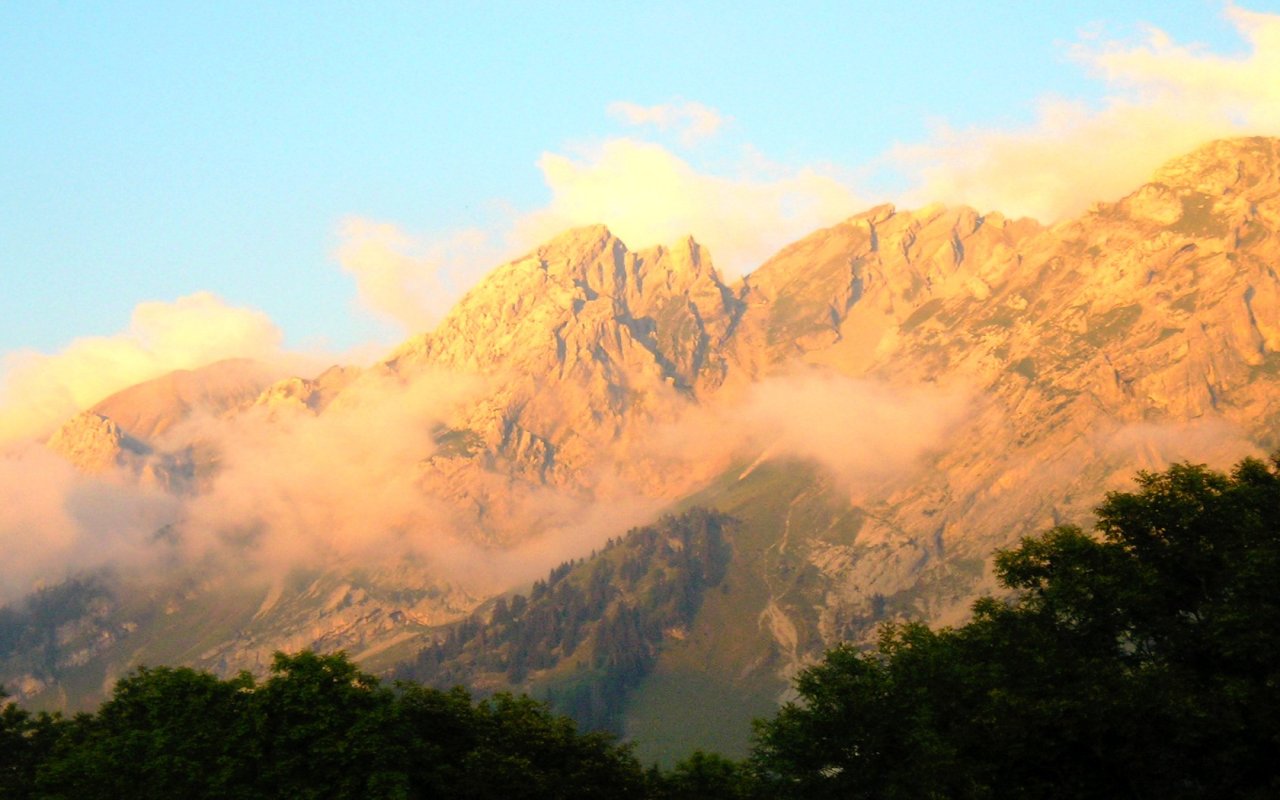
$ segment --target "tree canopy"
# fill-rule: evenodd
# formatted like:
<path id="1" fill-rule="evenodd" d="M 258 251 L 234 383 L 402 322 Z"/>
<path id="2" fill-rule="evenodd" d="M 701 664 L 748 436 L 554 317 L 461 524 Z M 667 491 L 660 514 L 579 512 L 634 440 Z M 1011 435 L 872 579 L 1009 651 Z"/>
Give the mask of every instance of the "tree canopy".
<path id="1" fill-rule="evenodd" d="M 95 714 L 83 714 L 69 720 L 47 715 L 32 716 L 10 704 L 0 718 L 0 798 L 426 798 L 623 798 L 644 796 L 646 777 L 627 747 L 602 734 L 581 734 L 572 722 L 528 698 L 502 694 L 477 702 L 462 688 L 446 692 L 408 684 L 391 687 L 361 671 L 342 654 L 320 655 L 306 651 L 292 656 L 277 653 L 270 678 L 258 685 L 247 673 L 228 680 L 186 668 L 142 668 L 117 683 L 111 696 Z"/>
<path id="2" fill-rule="evenodd" d="M 1280 791 L 1280 457 L 1268 464 L 1248 458 L 1227 475 L 1187 463 L 1138 477 L 1138 491 L 1111 493 L 1097 510 L 1096 536 L 1065 525 L 996 554 L 995 571 L 1012 599 L 981 598 L 971 621 L 960 628 L 933 631 L 918 623 L 888 626 L 873 652 L 840 646 L 797 678 L 800 699 L 758 726 L 753 762 L 776 795 L 812 798 L 1276 797 Z"/>

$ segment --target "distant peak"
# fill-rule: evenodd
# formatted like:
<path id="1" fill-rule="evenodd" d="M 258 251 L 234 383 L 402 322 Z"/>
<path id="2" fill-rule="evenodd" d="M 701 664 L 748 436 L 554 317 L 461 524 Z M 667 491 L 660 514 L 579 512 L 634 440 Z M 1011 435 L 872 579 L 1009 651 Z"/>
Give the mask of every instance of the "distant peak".
<path id="1" fill-rule="evenodd" d="M 569 229 L 553 237 L 537 248 L 539 255 L 566 253 L 578 253 L 602 250 L 607 243 L 618 240 L 605 224 L 595 224 Z"/>
<path id="2" fill-rule="evenodd" d="M 849 221 L 865 221 L 872 225 L 877 225 L 894 216 L 897 212 L 895 205 L 891 203 L 884 203 L 868 209 L 852 216 Z"/>

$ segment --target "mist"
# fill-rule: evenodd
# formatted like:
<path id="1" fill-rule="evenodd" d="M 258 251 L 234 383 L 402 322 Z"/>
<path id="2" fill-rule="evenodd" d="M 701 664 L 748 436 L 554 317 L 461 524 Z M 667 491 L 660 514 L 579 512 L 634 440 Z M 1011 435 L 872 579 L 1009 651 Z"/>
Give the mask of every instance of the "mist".
<path id="1" fill-rule="evenodd" d="M 295 570 L 378 570 L 410 565 L 479 596 L 532 581 L 560 562 L 584 556 L 610 538 L 654 519 L 671 501 L 696 489 L 732 465 L 772 459 L 800 459 L 818 464 L 851 492 L 899 476 L 916 464 L 969 410 L 967 394 L 930 386 L 896 387 L 815 369 L 783 373 L 752 385 L 737 398 L 716 398 L 631 441 L 642 443 L 619 453 L 602 452 L 577 485 L 558 487 L 523 481 L 441 454 L 437 435 L 496 389 L 491 378 L 427 369 L 409 376 L 372 367 L 346 386 L 320 411 L 288 397 L 260 403 L 228 416 L 195 415 L 170 427 L 156 444 L 159 452 L 194 452 L 197 491 L 184 495 L 167 494 L 123 468 L 102 476 L 83 475 L 41 446 L 10 451 L 0 463 L 4 509 L 0 516 L 0 542 L 23 556 L 4 565 L 1 600 L 12 600 L 38 585 L 103 568 L 133 579 L 187 569 L 277 581 Z M 497 505 L 475 512 L 476 498 L 456 492 L 484 485 Z"/>
<path id="2" fill-rule="evenodd" d="M 156 542 L 156 533 L 178 518 L 180 501 L 162 491 L 140 485 L 120 475 L 94 476 L 81 474 L 65 460 L 40 445 L 27 444 L 0 451 L 0 551 L 6 554 L 0 564 L 0 604 L 11 602 L 32 591 L 89 572 L 126 566 L 130 570 L 144 571 L 160 563 L 165 558 L 164 547 Z"/>

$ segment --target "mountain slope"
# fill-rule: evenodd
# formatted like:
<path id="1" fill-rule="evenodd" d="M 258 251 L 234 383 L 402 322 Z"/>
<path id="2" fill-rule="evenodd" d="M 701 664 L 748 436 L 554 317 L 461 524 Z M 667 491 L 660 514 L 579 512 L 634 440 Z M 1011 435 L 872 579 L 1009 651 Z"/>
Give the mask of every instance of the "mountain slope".
<path id="1" fill-rule="evenodd" d="M 748 277 L 738 292 L 746 309 L 725 349 L 730 394 L 738 372 L 757 379 L 801 360 L 822 369 L 903 388 L 922 384 L 962 386 L 970 396 L 965 417 L 917 468 L 888 482 L 848 486 L 813 468 L 775 458 L 757 469 L 738 462 L 692 500 L 739 518 L 725 596 L 711 595 L 684 640 L 669 642 L 631 702 L 627 731 L 642 741 L 673 743 L 672 753 L 705 743 L 741 747 L 723 740 L 686 692 L 694 685 L 704 697 L 737 698 L 736 730 L 784 687 L 786 675 L 836 641 L 867 639 L 882 618 L 961 619 L 973 594 L 995 588 L 986 567 L 991 551 L 1057 522 L 1085 520 L 1105 489 L 1122 486 L 1134 467 L 1156 468 L 1180 457 L 1225 464 L 1240 455 L 1280 446 L 1276 326 L 1280 321 L 1277 153 L 1274 139 L 1212 144 L 1171 164 L 1129 197 L 1052 228 L 954 208 L 901 212 L 884 206 L 797 242 Z"/>
<path id="2" fill-rule="evenodd" d="M 722 280 L 696 241 L 633 252 L 602 226 L 573 230 L 492 272 L 440 324 L 370 367 L 261 385 L 251 398 L 229 379 L 219 417 L 229 432 L 201 481 L 160 485 L 196 496 L 182 507 L 191 512 L 238 465 L 298 453 L 292 448 L 224 450 L 328 435 L 336 446 L 304 454 L 334 459 L 302 477 L 351 476 L 354 484 L 322 483 L 335 498 L 302 493 L 282 505 L 303 507 L 308 524 L 338 525 L 339 500 L 364 503 L 391 483 L 404 490 L 385 519 L 377 502 L 356 506 L 376 516 L 349 531 L 378 545 L 324 553 L 293 573 L 252 584 L 189 562 L 160 588 L 117 584 L 65 626 L 67 647 L 38 663 L 6 661 L 0 674 L 47 693 L 73 673 L 79 694 L 142 657 L 164 657 L 221 669 L 256 668 L 274 647 L 347 647 L 380 669 L 410 658 L 487 599 L 532 580 L 528 564 L 554 553 L 574 560 L 663 507 L 703 507 L 731 515 L 723 576 L 676 635 L 646 642 L 647 669 L 610 720 L 650 747 L 741 746 L 746 720 L 776 702 L 794 671 L 837 640 L 866 640 L 886 617 L 961 620 L 973 595 L 992 588 L 990 552 L 1058 521 L 1084 521 L 1105 490 L 1122 486 L 1134 469 L 1184 458 L 1222 464 L 1280 443 L 1280 139 L 1247 139 L 1212 143 L 1171 163 L 1127 197 L 1052 227 L 962 208 L 873 209 L 799 240 L 736 283 Z M 131 473 L 185 447 L 171 422 L 209 398 L 172 389 L 157 413 L 151 389 L 138 389 L 73 422 L 83 467 Z M 272 539 L 269 520 L 214 531 L 235 542 L 292 542 L 300 531 Z M 466 673 L 472 655 L 460 651 L 456 674 L 485 686 L 524 685 L 487 668 Z M 208 538 L 192 512 L 165 535 L 178 542 Z M 691 700 L 692 686 L 724 714 L 712 721 Z M 249 473 L 265 481 L 299 466 L 279 462 Z M 570 669 L 576 656 L 562 651 L 545 670 Z M 372 430 L 395 446 L 371 449 Z"/>

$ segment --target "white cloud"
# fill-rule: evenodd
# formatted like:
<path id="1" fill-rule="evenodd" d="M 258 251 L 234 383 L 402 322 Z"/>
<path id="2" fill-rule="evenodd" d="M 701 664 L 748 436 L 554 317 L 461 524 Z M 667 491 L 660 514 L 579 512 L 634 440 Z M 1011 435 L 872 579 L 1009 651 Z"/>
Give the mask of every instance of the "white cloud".
<path id="1" fill-rule="evenodd" d="M 848 186 L 833 177 L 809 168 L 787 171 L 745 168 L 742 174 L 730 177 L 703 172 L 658 144 L 628 139 L 613 139 L 580 158 L 545 152 L 538 165 L 553 196 L 548 206 L 517 221 L 515 239 L 524 243 L 539 241 L 572 226 L 605 223 L 632 248 L 669 243 L 691 234 L 709 248 L 718 267 L 737 274 L 750 270 L 786 244 L 820 226 L 832 224 L 856 212 L 862 203 Z"/>
<path id="2" fill-rule="evenodd" d="M 461 293 L 508 254 L 495 237 L 478 229 L 464 229 L 431 241 L 420 240 L 408 234 L 395 224 L 352 217 L 341 222 L 339 234 L 342 241 L 334 255 L 344 270 L 356 279 L 359 304 L 373 314 L 398 325 L 403 333 L 411 334 L 428 330 L 450 309 Z"/>
<path id="3" fill-rule="evenodd" d="M 342 222 L 337 258 L 344 270 L 356 278 L 360 305 L 412 333 L 427 330 L 445 314 L 461 294 L 490 269 L 573 227 L 604 223 L 632 249 L 676 242 L 691 234 L 709 250 L 718 268 L 731 275 L 744 274 L 799 237 L 848 217 L 866 205 L 848 184 L 822 168 L 789 168 L 769 161 L 753 148 L 742 149 L 735 174 L 705 172 L 660 144 L 628 138 L 608 139 L 573 156 L 545 151 L 537 162 L 551 197 L 543 207 L 513 215 L 492 232 L 469 229 L 433 240 L 414 238 L 394 224 L 354 218 Z"/>
<path id="4" fill-rule="evenodd" d="M 76 472 L 68 462 L 41 446 L 26 444 L 0 451 L 0 551 L 10 555 L 0 563 L 0 604 L 10 602 L 43 584 L 49 584 L 101 567 L 132 565 L 140 568 L 155 563 L 164 556 L 151 539 L 156 531 L 177 516 L 177 500 L 158 491 L 104 477 L 87 476 Z"/>
<path id="5" fill-rule="evenodd" d="M 940 128 L 928 143 L 895 147 L 890 156 L 920 183 L 907 202 L 915 204 L 939 200 L 1051 221 L 1082 212 L 1092 201 L 1116 199 L 1146 181 L 1161 164 L 1214 137 L 1280 133 L 1280 15 L 1251 12 L 1229 5 L 1224 12 L 1250 47 L 1245 56 L 1220 56 L 1200 48 L 1176 44 L 1168 34 L 1152 28 L 1141 44 L 1110 42 L 1075 47 L 1073 56 L 1105 81 L 1110 94 L 1100 109 L 1061 99 L 1043 99 L 1034 124 L 1017 130 Z"/>

